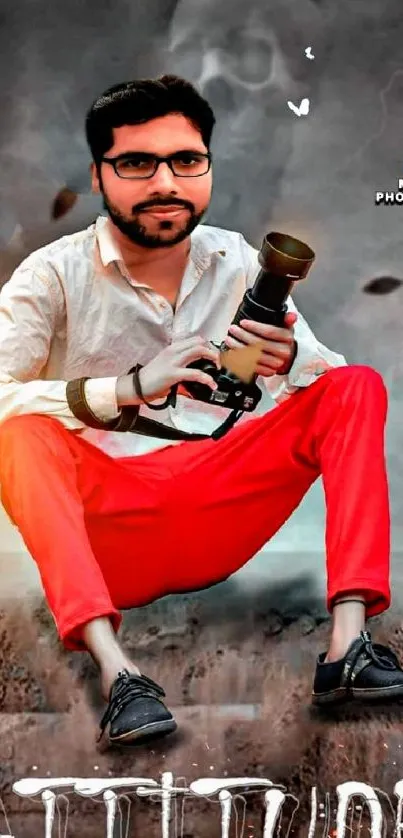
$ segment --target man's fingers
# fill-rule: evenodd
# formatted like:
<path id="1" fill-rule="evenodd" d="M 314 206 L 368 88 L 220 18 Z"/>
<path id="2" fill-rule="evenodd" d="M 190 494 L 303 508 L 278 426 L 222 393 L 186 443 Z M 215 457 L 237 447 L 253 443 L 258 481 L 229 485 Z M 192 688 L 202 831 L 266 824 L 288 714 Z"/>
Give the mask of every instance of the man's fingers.
<path id="1" fill-rule="evenodd" d="M 191 363 L 198 360 L 203 359 L 210 361 L 216 366 L 219 366 L 219 355 L 218 351 L 206 346 L 207 345 L 196 344 L 194 348 L 189 348 L 180 353 L 178 361 L 178 366 L 186 366 Z"/>
<path id="2" fill-rule="evenodd" d="M 264 364 L 262 363 L 259 364 L 256 370 L 256 374 L 266 377 L 271 375 L 278 374 L 280 369 L 284 367 L 284 360 L 277 358 L 273 356 L 264 355 Z"/>
<path id="3" fill-rule="evenodd" d="M 284 325 L 288 328 L 292 327 L 296 322 L 298 318 L 298 317 L 297 313 L 293 312 L 288 312 L 285 316 L 285 318 Z"/>
<path id="4" fill-rule="evenodd" d="M 264 363 L 268 363 L 266 356 L 268 355 L 280 358 L 280 366 L 286 362 L 290 357 L 290 348 L 291 344 L 283 342 L 279 342 L 267 339 L 264 341 L 265 345 L 262 350 Z M 256 336 L 252 335 L 237 327 L 237 336 L 239 340 L 229 336 L 225 340 L 226 345 L 230 348 L 239 348 L 246 345 L 253 345 L 258 342 Z"/>
<path id="5" fill-rule="evenodd" d="M 220 368 L 220 355 L 219 350 L 215 349 L 211 347 L 204 347 L 201 357 L 213 361 L 218 368 Z"/>
<path id="6" fill-rule="evenodd" d="M 247 333 L 253 335 L 261 339 L 278 341 L 290 344 L 293 342 L 293 332 L 292 328 L 284 328 L 271 325 L 258 323 L 254 321 L 242 320 L 240 326 Z M 235 330 L 240 327 L 235 326 L 231 326 L 229 331 L 235 335 L 237 334 Z"/>
<path id="7" fill-rule="evenodd" d="M 205 385 L 209 387 L 210 389 L 215 390 L 217 389 L 217 385 L 213 378 L 209 375 L 197 369 L 191 369 L 185 368 L 181 376 L 181 381 L 186 383 L 187 382 L 197 382 Z"/>
<path id="8" fill-rule="evenodd" d="M 252 333 L 247 331 L 241 327 L 232 324 L 229 330 L 228 335 L 235 338 L 240 342 L 238 345 L 251 345 L 259 340 L 256 333 Z"/>
<path id="9" fill-rule="evenodd" d="M 231 349 L 241 348 L 245 348 L 246 344 L 241 341 L 239 341 L 232 337 L 228 335 L 225 340 L 225 346 L 226 346 Z M 248 344 L 249 345 L 256 342 L 257 341 L 252 341 L 250 340 Z"/>
<path id="10" fill-rule="evenodd" d="M 290 358 L 291 350 L 290 345 L 288 344 L 272 341 L 268 341 L 267 346 L 263 348 L 264 358 L 264 363 L 266 363 L 266 356 L 273 356 L 280 359 L 283 364 L 286 361 Z"/>
<path id="11" fill-rule="evenodd" d="M 209 343 L 199 336 L 186 340 L 173 342 L 169 349 L 172 360 L 174 364 L 181 367 L 200 359 L 203 358 L 212 362 L 219 367 L 219 351 Z"/>
<path id="12" fill-rule="evenodd" d="M 245 345 L 251 345 L 259 341 L 263 341 L 274 347 L 278 345 L 287 351 L 287 348 L 292 345 L 294 339 L 292 331 L 284 330 L 274 326 L 262 324 L 253 324 L 253 328 L 248 329 L 234 325 L 230 327 L 229 334 L 234 337 Z"/>

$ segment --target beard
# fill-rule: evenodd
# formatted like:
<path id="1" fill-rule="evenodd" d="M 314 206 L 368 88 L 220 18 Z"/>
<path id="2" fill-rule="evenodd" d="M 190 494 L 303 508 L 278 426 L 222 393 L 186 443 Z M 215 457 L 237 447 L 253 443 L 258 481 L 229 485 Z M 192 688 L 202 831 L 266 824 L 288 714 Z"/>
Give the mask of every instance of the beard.
<path id="1" fill-rule="evenodd" d="M 118 208 L 111 203 L 103 191 L 103 206 L 113 223 L 130 241 L 139 246 L 150 249 L 163 248 L 169 248 L 185 240 L 193 231 L 201 221 L 207 210 L 206 206 L 202 211 L 197 212 L 193 204 L 184 201 L 180 202 L 173 199 L 157 199 L 146 204 L 140 204 L 133 207 L 132 216 L 128 217 L 121 213 Z M 175 221 L 160 219 L 156 232 L 150 232 L 140 219 L 140 212 L 148 206 L 161 206 L 175 204 L 188 210 L 187 219 L 183 221 L 179 229 Z"/>

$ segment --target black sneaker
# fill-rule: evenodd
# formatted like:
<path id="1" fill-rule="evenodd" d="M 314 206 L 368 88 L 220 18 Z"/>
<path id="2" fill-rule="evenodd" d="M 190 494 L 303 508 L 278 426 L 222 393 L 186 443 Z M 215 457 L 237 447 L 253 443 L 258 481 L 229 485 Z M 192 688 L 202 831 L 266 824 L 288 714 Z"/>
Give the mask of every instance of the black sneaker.
<path id="1" fill-rule="evenodd" d="M 112 686 L 108 706 L 100 723 L 101 739 L 109 723 L 109 743 L 128 744 L 139 744 L 148 739 L 164 736 L 175 731 L 177 726 L 173 716 L 162 701 L 165 694 L 162 688 L 150 679 L 143 675 L 139 676 L 122 669 Z"/>
<path id="2" fill-rule="evenodd" d="M 344 658 L 338 661 L 329 663 L 324 661 L 327 653 L 323 653 L 318 656 L 311 701 L 316 705 L 327 705 L 343 701 L 354 699 L 365 701 L 373 701 L 403 698 L 403 671 L 395 654 L 388 648 L 379 644 L 372 644 L 370 632 L 362 631 L 360 635 L 350 646 Z"/>

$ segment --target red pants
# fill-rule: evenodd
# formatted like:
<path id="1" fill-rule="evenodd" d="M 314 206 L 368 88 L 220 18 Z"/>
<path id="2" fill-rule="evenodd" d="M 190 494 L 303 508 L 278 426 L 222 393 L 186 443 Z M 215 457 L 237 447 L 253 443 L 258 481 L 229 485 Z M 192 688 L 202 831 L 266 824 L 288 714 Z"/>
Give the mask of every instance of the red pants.
<path id="1" fill-rule="evenodd" d="M 381 612 L 389 606 L 389 505 L 384 453 L 384 429 L 387 407 L 386 391 L 380 376 L 368 367 L 335 368 L 272 411 L 235 428 L 219 441 L 188 442 L 144 455 L 115 460 L 63 427 L 59 420 L 34 414 L 10 418 L 0 426 L 0 479 L 3 502 L 38 566 L 47 599 L 66 648 L 83 649 L 82 626 L 94 618 L 109 615 L 116 631 L 121 621 L 120 609 L 142 606 L 164 595 L 203 588 L 228 577 L 252 558 L 286 521 L 317 477 L 322 473 L 327 507 L 326 539 L 329 611 L 336 595 L 355 590 L 365 593 L 368 617 Z"/>

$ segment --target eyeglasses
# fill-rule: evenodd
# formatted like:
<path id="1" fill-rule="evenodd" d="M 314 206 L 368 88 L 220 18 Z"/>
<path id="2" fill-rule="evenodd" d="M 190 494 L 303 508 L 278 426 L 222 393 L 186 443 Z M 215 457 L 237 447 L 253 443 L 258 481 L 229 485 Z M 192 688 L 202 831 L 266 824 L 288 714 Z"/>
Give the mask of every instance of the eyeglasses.
<path id="1" fill-rule="evenodd" d="M 121 155 L 111 158 L 103 157 L 101 162 L 105 162 L 112 165 L 117 176 L 124 179 L 148 179 L 153 177 L 162 163 L 166 163 L 175 177 L 199 177 L 207 174 L 211 167 L 212 157 L 210 153 L 195 152 L 186 150 L 164 157 L 154 155 L 144 152 L 139 152 Z"/>

